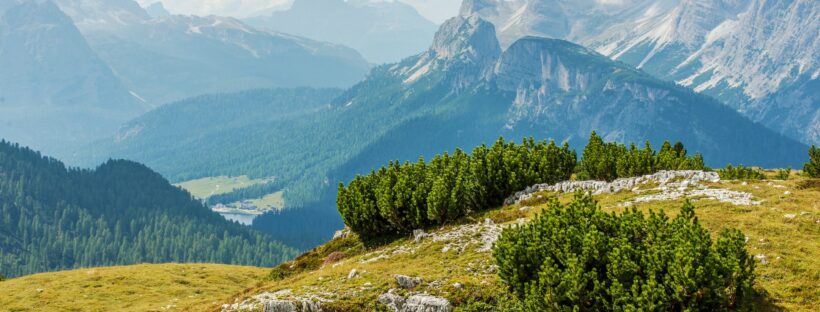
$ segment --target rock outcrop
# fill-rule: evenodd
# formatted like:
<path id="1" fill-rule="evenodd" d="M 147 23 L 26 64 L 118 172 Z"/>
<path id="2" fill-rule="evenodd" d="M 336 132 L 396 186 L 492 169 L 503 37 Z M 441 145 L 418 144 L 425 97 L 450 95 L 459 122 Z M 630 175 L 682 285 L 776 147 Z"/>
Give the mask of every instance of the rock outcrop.
<path id="1" fill-rule="evenodd" d="M 398 312 L 452 312 L 453 310 L 452 304 L 446 299 L 443 298 L 421 293 L 411 293 L 406 297 L 399 295 L 395 289 L 391 289 L 387 293 L 380 295 L 378 301 L 388 307 L 391 311 Z"/>
<path id="2" fill-rule="evenodd" d="M 549 192 L 570 193 L 578 191 L 585 191 L 595 195 L 606 193 L 616 193 L 626 191 L 641 193 L 638 187 L 642 185 L 657 184 L 658 186 L 652 189 L 655 193 L 640 196 L 630 201 L 621 204 L 625 206 L 645 202 L 669 200 L 676 200 L 682 198 L 705 198 L 741 206 L 760 205 L 760 201 L 755 201 L 752 195 L 748 193 L 718 188 L 709 188 L 701 183 L 707 182 L 714 183 L 720 182 L 720 176 L 715 172 L 693 171 L 662 171 L 655 174 L 629 178 L 618 179 L 612 182 L 596 181 L 566 181 L 551 185 L 547 184 L 534 185 L 506 199 L 505 205 L 517 204 L 530 199 L 538 192 Z"/>

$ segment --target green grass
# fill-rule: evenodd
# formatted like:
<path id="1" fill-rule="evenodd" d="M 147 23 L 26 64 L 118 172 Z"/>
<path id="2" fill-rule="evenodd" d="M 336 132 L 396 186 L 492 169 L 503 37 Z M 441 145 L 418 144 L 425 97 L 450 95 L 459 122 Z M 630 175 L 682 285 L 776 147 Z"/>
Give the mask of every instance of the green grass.
<path id="1" fill-rule="evenodd" d="M 222 176 L 218 177 L 211 177 L 188 181 L 177 184 L 176 185 L 183 188 L 194 196 L 201 199 L 206 199 L 211 196 L 220 194 L 229 193 L 237 189 L 248 187 L 258 184 L 265 183 L 267 179 L 251 179 L 247 176 L 231 177 Z"/>
<path id="2" fill-rule="evenodd" d="M 270 270 L 261 268 L 206 264 L 163 264 L 159 265 L 140 265 L 86 269 L 30 275 L 0 282 L 0 311 L 202 311 L 215 310 L 233 293 L 252 286 L 267 275 Z"/>
<path id="3" fill-rule="evenodd" d="M 283 190 L 275 193 L 269 194 L 261 198 L 256 199 L 252 199 L 251 202 L 256 206 L 261 209 L 282 209 L 285 207 L 284 194 Z"/>

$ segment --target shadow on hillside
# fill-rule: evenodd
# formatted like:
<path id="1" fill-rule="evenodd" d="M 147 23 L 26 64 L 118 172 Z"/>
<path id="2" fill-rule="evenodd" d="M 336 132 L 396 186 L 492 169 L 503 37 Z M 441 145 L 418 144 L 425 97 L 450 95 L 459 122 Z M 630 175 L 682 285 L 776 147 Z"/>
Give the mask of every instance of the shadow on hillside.
<path id="1" fill-rule="evenodd" d="M 775 299 L 771 297 L 769 293 L 764 290 L 758 290 L 758 294 L 753 300 L 748 308 L 747 311 L 764 312 L 775 312 L 786 311 L 788 310 L 778 305 L 777 304 Z"/>

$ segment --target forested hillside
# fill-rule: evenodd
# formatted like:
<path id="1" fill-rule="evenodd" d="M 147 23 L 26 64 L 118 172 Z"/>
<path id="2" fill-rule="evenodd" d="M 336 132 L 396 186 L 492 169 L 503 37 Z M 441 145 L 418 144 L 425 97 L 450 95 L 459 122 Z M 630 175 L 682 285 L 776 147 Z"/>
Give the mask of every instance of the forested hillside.
<path id="1" fill-rule="evenodd" d="M 210 211 L 188 193 L 170 185 L 163 177 L 144 166 L 130 161 L 109 161 L 93 170 L 68 169 L 60 162 L 18 145 L 0 141 L 0 275 L 15 276 L 39 272 L 81 267 L 141 263 L 182 262 L 203 262 L 271 266 L 294 256 L 296 251 L 259 233 L 237 224 L 226 221 L 219 215 Z"/>

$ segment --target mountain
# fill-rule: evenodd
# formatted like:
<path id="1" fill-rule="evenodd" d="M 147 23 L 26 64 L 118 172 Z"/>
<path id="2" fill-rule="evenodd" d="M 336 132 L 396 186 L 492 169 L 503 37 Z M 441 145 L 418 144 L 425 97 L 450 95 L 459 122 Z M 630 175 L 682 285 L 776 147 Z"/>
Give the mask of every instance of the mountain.
<path id="1" fill-rule="evenodd" d="M 348 87 L 363 78 L 370 66 L 356 51 L 343 46 L 320 42 L 285 34 L 258 30 L 235 19 L 223 17 L 170 16 L 152 17 L 132 0 L 105 1 L 101 0 L 58 0 L 59 6 L 72 17 L 91 46 L 137 97 L 154 106 L 198 95 L 220 92 L 230 92 L 258 88 L 311 86 L 318 87 Z"/>
<path id="2" fill-rule="evenodd" d="M 171 15 L 164 6 L 163 3 L 158 1 L 151 4 L 145 7 L 146 12 L 152 17 L 157 18 L 162 17 L 166 17 Z"/>
<path id="3" fill-rule="evenodd" d="M 50 1 L 27 1 L 19 3 L 13 0 L 3 2 L 0 6 L 0 96 L 0 132 L 3 138 L 16 140 L 52 152 L 61 151 L 67 147 L 89 142 L 115 130 L 119 124 L 146 111 L 147 107 L 136 99 L 110 69 L 89 46 L 70 18 Z"/>
<path id="4" fill-rule="evenodd" d="M 374 165 L 396 159 L 414 161 L 421 155 L 429 157 L 442 150 L 493 142 L 501 135 L 508 138 L 531 136 L 541 139 L 550 138 L 577 147 L 584 143 L 593 129 L 609 141 L 661 143 L 665 140 L 683 141 L 692 153 L 701 152 L 710 166 L 724 166 L 729 162 L 770 167 L 802 165 L 807 147 L 750 121 L 716 100 L 671 83 L 663 81 L 583 47 L 561 40 L 526 37 L 502 52 L 492 24 L 475 16 L 454 18 L 442 25 L 430 50 L 396 64 L 378 66 L 365 80 L 330 100 L 327 108 L 245 128 L 214 133 L 205 138 L 170 145 L 160 132 L 134 147 L 127 139 L 115 150 L 100 147 L 98 156 L 114 155 L 147 163 L 173 179 L 189 179 L 221 175 L 236 176 L 249 174 L 258 177 L 276 177 L 285 187 L 285 198 L 287 206 L 306 209 L 285 209 L 282 219 L 290 221 L 284 227 L 307 228 L 306 232 L 316 235 L 319 211 L 335 217 L 333 185 L 370 171 Z M 275 231 L 278 215 L 266 215 L 254 220 L 254 227 Z M 199 118 L 199 114 L 173 114 L 182 125 L 186 117 Z M 225 114 L 232 106 L 223 105 Z M 161 118 L 149 123 L 162 124 Z M 151 151 L 159 146 L 162 152 Z"/>
<path id="5" fill-rule="evenodd" d="M 274 265 L 293 256 L 296 251 L 237 223 L 228 222 L 193 198 L 190 194 L 171 185 L 163 177 L 140 164 L 127 161 L 109 161 L 93 170 L 68 169 L 60 162 L 18 145 L 0 141 L 0 258 L 0 275 L 16 276 L 40 272 L 83 267 L 143 263 L 188 262 L 205 262 L 267 266 Z"/>
<path id="6" fill-rule="evenodd" d="M 294 135 L 286 129 L 292 121 L 321 114 L 329 110 L 331 101 L 343 91 L 336 89 L 295 88 L 291 89 L 262 89 L 223 94 L 204 95 L 165 105 L 122 125 L 114 136 L 80 148 L 77 153 L 84 158 L 75 160 L 88 166 L 111 158 L 123 158 L 149 160 L 150 166 L 176 182 L 207 176 L 224 174 L 238 176 L 240 172 L 264 173 L 276 172 L 263 178 L 287 175 L 300 175 L 300 168 L 285 169 L 293 160 L 279 151 L 283 148 L 281 134 Z M 284 159 L 270 159 L 251 164 L 235 161 L 249 155 L 258 155 L 269 154 L 273 157 L 288 157 Z M 228 158 L 226 153 L 234 156 Z"/>
<path id="7" fill-rule="evenodd" d="M 506 47 L 519 38 L 530 35 L 570 40 L 591 48 L 614 59 L 630 64 L 655 76 L 678 83 L 723 101 L 752 120 L 807 143 L 820 142 L 820 100 L 816 87 L 820 69 L 817 56 L 820 48 L 820 3 L 809 0 L 757 0 L 749 1 L 727 0 L 599 1 L 465 0 L 461 14 L 465 16 L 476 14 L 498 25 L 499 36 Z"/>
<path id="8" fill-rule="evenodd" d="M 270 14 L 248 18 L 246 22 L 258 27 L 352 47 L 361 53 L 368 61 L 379 64 L 399 61 L 403 58 L 416 54 L 426 49 L 436 30 L 436 25 L 423 17 L 411 6 L 398 1 L 344 0 L 295 0 L 290 9 L 283 11 L 276 11 Z"/>

